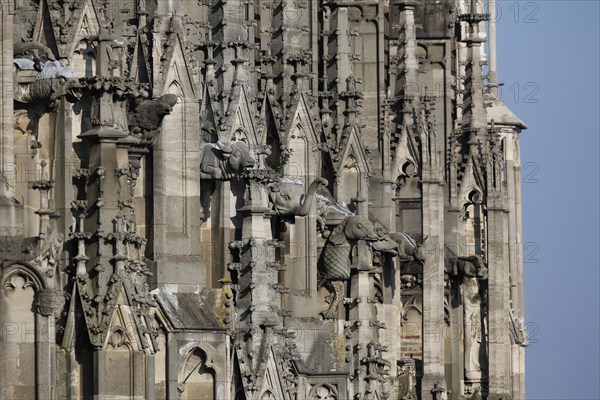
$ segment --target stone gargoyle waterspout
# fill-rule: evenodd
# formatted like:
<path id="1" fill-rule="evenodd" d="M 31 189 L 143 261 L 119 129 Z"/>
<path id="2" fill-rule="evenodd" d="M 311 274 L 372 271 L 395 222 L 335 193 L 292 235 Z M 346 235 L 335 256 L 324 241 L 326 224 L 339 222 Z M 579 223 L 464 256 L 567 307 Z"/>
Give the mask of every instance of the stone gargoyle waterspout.
<path id="1" fill-rule="evenodd" d="M 138 132 L 153 131 L 159 129 L 165 116 L 169 115 L 172 111 L 178 100 L 177 96 L 173 94 L 165 94 L 155 100 L 136 98 L 131 101 L 128 108 L 128 124 L 129 128 L 133 133 Z"/>
<path id="2" fill-rule="evenodd" d="M 278 215 L 285 216 L 304 216 L 308 215 L 319 186 L 328 184 L 327 180 L 323 178 L 317 178 L 311 183 L 307 192 L 305 194 L 303 182 L 300 179 L 285 177 L 278 181 L 268 185 L 269 191 L 269 200 L 272 208 Z"/>
<path id="3" fill-rule="evenodd" d="M 388 234 L 391 239 L 398 244 L 398 255 L 401 261 L 417 261 L 422 263 L 426 260 L 423 254 L 423 243 L 417 243 L 412 237 L 407 234 L 403 232 L 393 232 Z M 426 237 L 423 242 L 428 238 Z"/>
<path id="4" fill-rule="evenodd" d="M 82 85 L 76 73 L 70 68 L 53 59 L 52 53 L 50 52 L 47 58 L 52 58 L 44 62 L 36 57 L 31 58 L 19 57 L 13 59 L 14 73 L 15 127 L 23 133 L 31 135 L 31 148 L 34 154 L 41 145 L 38 139 L 38 126 L 40 118 L 46 113 L 56 111 L 61 99 L 64 98 L 71 103 L 76 103 L 82 96 Z"/>
<path id="5" fill-rule="evenodd" d="M 15 100 L 24 104 L 36 104 L 52 110 L 57 108 L 59 98 L 66 97 L 68 101 L 73 103 L 79 100 L 82 94 L 81 91 L 82 86 L 75 72 L 71 69 L 62 65 L 59 61 L 47 61 L 42 66 L 35 79 L 31 84 L 25 85 L 17 85 L 14 95 Z M 21 70 L 35 70 L 36 66 L 34 61 L 23 58 L 13 59 L 13 63 Z"/>
<path id="6" fill-rule="evenodd" d="M 469 278 L 475 278 L 483 280 L 487 280 L 488 271 L 482 257 L 478 255 L 472 255 L 470 256 L 448 257 L 446 264 L 446 271 L 448 275 L 458 279 Z"/>
<path id="7" fill-rule="evenodd" d="M 229 180 L 237 176 L 247 168 L 252 168 L 256 162 L 252 155 L 249 147 L 247 143 L 242 141 L 236 141 L 229 144 L 225 144 L 221 142 L 214 143 L 202 142 L 200 146 L 200 178 L 212 180 Z"/>
<path id="8" fill-rule="evenodd" d="M 164 118 L 172 112 L 173 108 L 178 103 L 178 97 L 173 94 L 166 94 L 154 99 L 134 98 L 130 100 L 127 106 L 128 114 L 127 121 L 129 130 L 133 135 L 141 138 L 143 143 L 148 143 L 153 144 L 157 138 L 158 132 L 162 124 Z"/>
<path id="9" fill-rule="evenodd" d="M 339 301 L 343 296 L 343 287 L 342 282 L 350 278 L 352 259 L 351 261 L 352 248 L 361 240 L 370 243 L 374 249 L 394 256 L 398 254 L 397 245 L 388 235 L 378 233 L 373 224 L 368 217 L 359 215 L 346 216 L 329 236 L 322 253 L 322 271 L 320 286 L 325 286 L 331 293 L 329 300 L 330 305 L 327 311 L 323 313 L 324 319 L 335 318 Z"/>

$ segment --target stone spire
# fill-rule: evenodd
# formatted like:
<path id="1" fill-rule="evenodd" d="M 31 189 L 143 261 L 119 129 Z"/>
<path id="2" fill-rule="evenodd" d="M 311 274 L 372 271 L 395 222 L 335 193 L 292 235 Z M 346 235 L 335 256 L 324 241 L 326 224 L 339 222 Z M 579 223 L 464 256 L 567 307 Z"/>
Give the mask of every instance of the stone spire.
<path id="1" fill-rule="evenodd" d="M 228 268 L 237 275 L 238 293 L 236 302 L 239 317 L 235 324 L 235 342 L 237 358 L 239 362 L 244 391 L 248 399 L 258 399 L 265 375 L 269 353 L 283 347 L 288 347 L 286 355 L 280 362 L 289 363 L 293 357 L 293 348 L 286 341 L 290 336 L 283 323 L 285 311 L 281 309 L 281 295 L 290 291 L 277 280 L 279 272 L 285 270 L 285 266 L 275 261 L 276 252 L 285 245 L 281 242 L 272 239 L 270 224 L 271 215 L 263 204 L 264 191 L 259 182 L 250 179 L 246 187 L 245 205 L 238 210 L 243 216 L 242 239 L 230 243 L 230 247 L 237 255 L 238 262 L 231 263 Z"/>
<path id="2" fill-rule="evenodd" d="M 352 258 L 350 285 L 350 297 L 343 301 L 349 309 L 347 327 L 352 334 L 352 349 L 354 356 L 351 371 L 354 399 L 370 399 L 377 395 L 385 398 L 388 394 L 383 384 L 385 380 L 383 371 L 391 365 L 382 354 L 388 350 L 380 342 L 381 330 L 386 328 L 385 324 L 379 321 L 375 304 L 377 300 L 371 296 L 374 277 L 378 273 L 373 265 L 373 249 L 365 240 L 359 240 L 356 246 L 356 256 Z M 364 203 L 365 199 L 354 199 L 359 203 Z"/>
<path id="3" fill-rule="evenodd" d="M 464 41 L 467 47 L 467 56 L 465 73 L 464 106 L 462 123 L 464 135 L 469 138 L 469 155 L 473 161 L 473 168 L 477 169 L 484 177 L 485 183 L 483 188 L 487 213 L 487 246 L 475 251 L 484 251 L 487 259 L 489 271 L 487 296 L 488 304 L 488 325 L 490 330 L 487 334 L 489 356 L 488 371 L 488 400 L 511 399 L 508 372 L 510 368 L 509 361 L 510 348 L 509 329 L 509 314 L 506 309 L 509 299 L 509 283 L 508 244 L 506 188 L 501 170 L 503 162 L 498 134 L 493 127 L 489 131 L 484 99 L 484 86 L 481 53 L 482 44 L 485 40 L 479 32 L 481 23 L 489 19 L 489 15 L 480 13 L 476 0 L 472 0 L 469 12 L 461 15 L 460 20 L 468 24 L 468 32 Z"/>
<path id="4" fill-rule="evenodd" d="M 141 155 L 145 152 L 141 147 L 151 145 L 150 135 L 139 133 L 134 137 L 129 133 L 126 101 L 133 99 L 140 102 L 147 93 L 129 78 L 110 76 L 109 53 L 114 42 L 112 37 L 101 33 L 95 39 L 98 49 L 97 69 L 105 75 L 86 78 L 86 89 L 92 95 L 92 128 L 78 136 L 90 147 L 88 168 L 80 170 L 79 176 L 86 183 L 80 186 L 85 192 L 79 194 L 87 199 L 75 204 L 75 214 L 79 220 L 72 235 L 78 242 L 79 251 L 77 257 L 77 284 L 88 326 L 88 331 L 92 345 L 97 348 L 103 348 L 106 339 L 123 281 L 143 283 L 149 272 L 141 258 L 142 250 L 145 240 L 138 235 L 133 197 L 133 188 L 139 175 Z M 134 275 L 143 276 L 142 282 L 138 282 Z M 146 121 L 153 116 L 145 114 Z"/>

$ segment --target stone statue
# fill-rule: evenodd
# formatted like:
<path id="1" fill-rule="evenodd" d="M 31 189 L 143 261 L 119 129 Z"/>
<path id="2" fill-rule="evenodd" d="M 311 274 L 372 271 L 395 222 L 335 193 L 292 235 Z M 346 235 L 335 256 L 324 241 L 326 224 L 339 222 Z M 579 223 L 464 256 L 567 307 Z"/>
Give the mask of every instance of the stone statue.
<path id="1" fill-rule="evenodd" d="M 456 277 L 472 278 L 487 279 L 487 270 L 480 255 L 472 255 L 474 256 L 460 257 L 453 257 L 449 259 L 449 263 L 450 271 L 448 271 L 449 275 Z"/>
<path id="2" fill-rule="evenodd" d="M 200 148 L 200 179 L 223 180 L 229 180 L 240 174 L 244 169 L 254 167 L 255 161 L 252 157 L 247 142 L 237 141 L 227 145 L 220 142 L 214 143 L 202 142 Z"/>
<path id="3" fill-rule="evenodd" d="M 382 239 L 372 244 L 373 248 L 378 251 L 393 256 L 399 256 L 401 261 L 417 261 L 424 262 L 425 259 L 422 253 L 422 244 L 418 244 L 411 236 L 403 232 L 390 232 L 386 226 L 374 216 L 370 214 L 369 219 L 373 224 L 377 235 Z"/>
<path id="4" fill-rule="evenodd" d="M 165 116 L 171 113 L 178 100 L 177 96 L 173 94 L 166 94 L 154 100 L 137 98 L 129 105 L 128 122 L 129 129 L 134 133 L 147 132 L 153 132 L 159 129 Z"/>
<path id="5" fill-rule="evenodd" d="M 482 345 L 483 337 L 482 314 L 482 308 L 480 290 L 478 280 L 474 277 L 466 277 L 463 284 L 464 320 L 465 326 L 464 343 L 465 349 L 465 380 L 471 382 L 481 382 L 482 376 L 482 370 L 487 369 L 482 364 L 484 348 Z"/>
<path id="6" fill-rule="evenodd" d="M 38 41 L 31 40 L 31 32 L 28 32 L 28 27 L 32 27 L 32 21 L 28 19 L 26 20 L 19 17 L 18 13 L 13 13 L 13 58 L 27 58 L 42 63 L 47 60 L 54 61 L 56 58 L 52 50 L 46 45 Z M 20 8 L 23 5 L 18 5 L 19 1 L 15 5 Z"/>
<path id="7" fill-rule="evenodd" d="M 318 185 L 327 185 L 328 181 L 323 178 L 318 178 L 313 181 L 309 187 L 308 192 L 304 194 L 304 186 L 301 180 L 287 177 L 284 177 L 277 182 L 269 184 L 269 199 L 272 208 L 278 215 L 285 216 L 304 216 L 308 215 L 317 191 Z"/>
<path id="8" fill-rule="evenodd" d="M 347 280 L 350 276 L 350 259 L 349 259 L 351 247 L 355 245 L 358 240 L 375 241 L 379 239 L 372 224 L 366 216 L 347 216 L 334 230 L 328 238 L 323 251 L 323 259 L 325 275 L 325 279 L 330 280 Z"/>
<path id="9" fill-rule="evenodd" d="M 331 213 L 344 216 L 350 216 L 355 214 L 336 200 L 325 185 L 319 185 L 315 197 L 317 216 L 317 230 L 324 236 L 327 230 L 326 225 L 326 220 L 327 214 Z"/>
<path id="10" fill-rule="evenodd" d="M 424 262 L 425 258 L 422 252 L 422 244 L 418 244 L 414 239 L 407 234 L 403 232 L 394 232 L 389 234 L 389 236 L 393 241 L 397 243 L 398 247 L 398 255 L 402 261 L 417 261 Z"/>
<path id="11" fill-rule="evenodd" d="M 323 272 L 321 286 L 327 285 L 328 289 L 331 293 L 329 309 L 323 315 L 325 319 L 334 318 L 337 310 L 339 299 L 343 297 L 341 282 L 350 278 L 350 270 L 351 262 L 350 258 L 352 247 L 356 245 L 359 240 L 363 240 L 368 242 L 376 249 L 380 244 L 389 242 L 389 237 L 378 235 L 373 224 L 366 216 L 352 215 L 345 218 L 332 232 L 325 244 L 322 254 Z"/>
<path id="12" fill-rule="evenodd" d="M 73 103 L 77 101 L 81 98 L 81 90 L 82 86 L 79 81 L 75 72 L 71 69 L 62 65 L 59 61 L 49 61 L 44 63 L 34 82 L 29 85 L 17 85 L 14 96 L 16 101 L 26 104 L 38 104 L 46 106 L 51 109 L 55 109 L 60 98 L 65 97 L 68 101 Z M 35 69 L 35 62 L 24 58 L 13 59 L 13 62 L 20 70 Z"/>
<path id="13" fill-rule="evenodd" d="M 447 400 L 449 391 L 445 389 L 446 388 L 440 386 L 438 382 L 435 382 L 431 391 L 433 399 L 434 400 Z"/>
<path id="14" fill-rule="evenodd" d="M 413 359 L 408 359 L 403 361 L 403 363 L 398 365 L 398 370 L 397 374 L 398 382 L 398 400 L 417 400 L 416 385 L 417 382 L 416 377 L 416 367 Z"/>

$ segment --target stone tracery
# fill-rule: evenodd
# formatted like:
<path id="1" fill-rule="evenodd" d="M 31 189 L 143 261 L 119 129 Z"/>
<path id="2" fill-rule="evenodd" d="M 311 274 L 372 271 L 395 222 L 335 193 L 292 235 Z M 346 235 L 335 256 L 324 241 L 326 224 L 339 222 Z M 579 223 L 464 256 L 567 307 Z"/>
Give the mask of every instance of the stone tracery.
<path id="1" fill-rule="evenodd" d="M 508 359 L 518 360 L 527 341 L 519 293 L 503 291 L 521 275 L 521 264 L 504 254 L 504 238 L 519 232 L 503 230 L 521 217 L 507 192 L 506 143 L 518 148 L 518 134 L 525 126 L 513 115 L 508 122 L 488 120 L 502 102 L 483 86 L 480 31 L 487 18 L 480 3 L 446 1 L 424 4 L 407 1 L 376 2 L 170 1 L 49 0 L 45 2 L 17 1 L 10 13 L 2 1 L 0 80 L 16 89 L 2 94 L 0 139 L 0 253 L 2 265 L 1 322 L 26 321 L 26 338 L 3 336 L 3 349 L 36 372 L 17 379 L 0 370 L 0 400 L 21 391 L 31 398 L 83 398 L 90 395 L 141 398 L 295 399 L 328 400 L 351 398 L 447 398 L 449 393 L 518 399 L 522 392 L 520 371 L 504 371 Z M 461 345 L 434 337 L 439 326 L 463 326 Z M 489 326 L 507 327 L 498 341 L 489 342 Z M 447 376 L 442 366 L 455 363 L 464 367 Z M 438 87 L 451 88 L 446 99 L 435 92 Z"/>

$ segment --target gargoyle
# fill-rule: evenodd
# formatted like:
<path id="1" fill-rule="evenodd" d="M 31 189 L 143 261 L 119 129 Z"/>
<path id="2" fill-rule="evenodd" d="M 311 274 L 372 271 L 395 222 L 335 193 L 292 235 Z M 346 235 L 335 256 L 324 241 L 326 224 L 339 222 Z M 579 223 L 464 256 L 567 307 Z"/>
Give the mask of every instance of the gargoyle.
<path id="1" fill-rule="evenodd" d="M 319 185 L 315 197 L 317 216 L 317 228 L 320 233 L 324 235 L 326 232 L 326 218 L 329 213 L 345 216 L 349 216 L 354 215 L 354 213 L 342 205 L 334 198 L 325 185 Z"/>
<path id="2" fill-rule="evenodd" d="M 376 230 L 373 224 L 366 216 L 354 215 L 345 217 L 343 221 L 332 231 L 325 244 L 322 255 L 323 274 L 320 286 L 326 286 L 331 293 L 329 301 L 330 305 L 327 311 L 323 313 L 324 318 L 332 318 L 336 316 L 339 299 L 343 298 L 343 288 L 341 282 L 350 278 L 351 266 L 351 258 L 352 248 L 356 245 L 358 241 L 363 240 L 370 243 L 374 249 L 382 248 L 381 252 L 388 252 L 393 255 L 397 254 L 394 249 L 398 244 L 394 244 L 389 250 L 386 244 L 392 242 L 390 238 L 386 235 L 381 236 Z"/>
<path id="3" fill-rule="evenodd" d="M 328 181 L 323 178 L 317 178 L 311 184 L 306 194 L 304 192 L 304 186 L 301 180 L 285 177 L 274 183 L 269 184 L 269 198 L 272 208 L 278 215 L 285 216 L 304 216 L 308 215 L 317 191 L 318 185 L 327 185 Z"/>
<path id="4" fill-rule="evenodd" d="M 165 116 L 169 115 L 172 111 L 178 100 L 177 96 L 173 94 L 166 94 L 154 100 L 136 98 L 129 103 L 128 112 L 128 125 L 131 132 L 135 134 L 144 133 L 146 134 L 153 133 L 159 129 Z"/>
<path id="5" fill-rule="evenodd" d="M 389 237 L 398 244 L 398 255 L 402 261 L 415 261 L 424 262 L 425 258 L 422 251 L 422 244 L 418 244 L 414 239 L 407 234 L 403 232 L 394 232 L 389 234 Z"/>
<path id="6" fill-rule="evenodd" d="M 18 70 L 36 70 L 38 74 L 33 82 L 26 84 L 18 84 L 19 78 L 16 72 L 14 80 L 16 84 L 14 93 L 15 107 L 15 126 L 24 133 L 32 135 L 31 149 L 35 152 L 41 145 L 38 141 L 38 123 L 43 114 L 57 110 L 60 99 L 64 97 L 71 103 L 77 102 L 82 96 L 82 86 L 75 72 L 71 69 L 62 65 L 59 61 L 49 61 L 42 63 L 39 59 L 17 58 L 12 61 Z"/>
<path id="7" fill-rule="evenodd" d="M 14 95 L 15 100 L 24 104 L 35 104 L 44 106 L 49 109 L 53 110 L 57 108 L 59 98 L 65 97 L 68 101 L 73 103 L 79 100 L 82 94 L 80 90 L 82 87 L 76 74 L 72 69 L 64 66 L 58 61 L 49 61 L 44 63 L 34 82 L 28 85 L 18 85 Z M 35 69 L 34 61 L 22 58 L 13 60 L 14 64 L 21 69 Z"/>
<path id="8" fill-rule="evenodd" d="M 453 277 L 460 278 L 464 277 L 469 278 L 487 279 L 487 270 L 481 257 L 477 255 L 462 257 L 453 257 L 449 258 L 449 266 L 447 263 L 447 268 L 449 268 L 448 274 Z"/>
<path id="9" fill-rule="evenodd" d="M 417 261 L 423 263 L 425 259 L 422 253 L 422 244 L 418 244 L 413 238 L 406 233 L 402 232 L 389 232 L 389 229 L 373 216 L 369 214 L 369 219 L 373 224 L 378 235 L 381 239 L 378 241 L 373 243 L 373 248 L 378 251 L 399 257 L 401 261 Z"/>
<path id="10" fill-rule="evenodd" d="M 200 179 L 225 180 L 229 180 L 240 174 L 244 169 L 253 167 L 256 161 L 252 158 L 248 144 L 241 141 L 237 141 L 227 145 L 220 142 L 214 143 L 203 142 L 200 147 Z"/>

